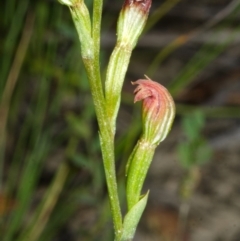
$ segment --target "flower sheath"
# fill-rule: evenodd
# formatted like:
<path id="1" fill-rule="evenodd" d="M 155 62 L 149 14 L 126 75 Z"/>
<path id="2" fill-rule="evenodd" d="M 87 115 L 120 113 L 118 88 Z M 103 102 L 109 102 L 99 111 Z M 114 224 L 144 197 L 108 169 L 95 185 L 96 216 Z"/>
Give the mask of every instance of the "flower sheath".
<path id="1" fill-rule="evenodd" d="M 153 0 L 125 0 L 118 20 L 117 31 L 117 42 L 115 47 L 112 53 L 110 58 L 106 76 L 105 88 L 106 106 L 106 110 L 112 131 L 114 137 L 116 127 L 115 127 L 117 115 L 120 103 L 121 95 L 122 88 L 125 76 L 129 63 L 132 52 L 145 26 L 148 16 L 152 1 Z"/>
<path id="2" fill-rule="evenodd" d="M 158 144 L 164 140 L 170 130 L 175 114 L 175 107 L 174 102 L 170 94 L 165 87 L 156 82 L 149 79 L 141 79 L 131 83 L 134 85 L 138 84 L 138 85 L 134 92 L 135 96 L 134 103 L 138 101 L 143 101 L 142 105 L 143 131 L 143 138 L 147 140 L 152 144 Z"/>
<path id="3" fill-rule="evenodd" d="M 137 143 L 132 153 L 129 158 L 126 170 L 127 180 L 127 196 L 128 208 L 129 210 L 135 205 L 139 202 L 142 188 L 148 169 L 150 165 L 156 148 L 159 143 L 164 140 L 171 128 L 172 123 L 175 116 L 175 107 L 174 102 L 170 94 L 167 89 L 158 83 L 153 81 L 149 79 L 141 79 L 136 81 L 132 83 L 133 85 L 138 84 L 138 85 L 134 92 L 135 96 L 134 101 L 135 102 L 143 100 L 142 107 L 143 132 L 140 139 Z"/>

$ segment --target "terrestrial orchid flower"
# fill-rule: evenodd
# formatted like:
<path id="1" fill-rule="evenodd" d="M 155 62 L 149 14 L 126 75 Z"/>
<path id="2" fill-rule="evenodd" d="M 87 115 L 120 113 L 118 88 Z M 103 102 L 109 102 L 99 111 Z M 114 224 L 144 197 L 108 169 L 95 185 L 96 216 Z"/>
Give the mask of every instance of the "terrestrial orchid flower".
<path id="1" fill-rule="evenodd" d="M 148 16 L 152 2 L 152 0 L 125 0 L 123 4 L 122 9 L 119 16 L 117 28 L 117 41 L 114 49 L 109 60 L 109 64 L 107 69 L 105 87 L 106 107 L 106 111 L 111 127 L 114 137 L 116 126 L 116 120 L 119 109 L 120 104 L 121 94 L 123 84 L 130 59 L 133 50 L 136 45 L 139 38 L 146 24 Z"/>
<path id="2" fill-rule="evenodd" d="M 143 134 L 137 143 L 128 161 L 126 170 L 127 180 L 127 195 L 128 209 L 130 210 L 134 208 L 142 199 L 141 191 L 147 172 L 152 161 L 155 150 L 158 144 L 165 139 L 171 127 L 175 114 L 175 104 L 170 94 L 165 87 L 147 77 L 147 79 L 140 79 L 132 83 L 134 85 L 138 85 L 134 92 L 135 95 L 134 102 L 142 101 Z"/>
<path id="3" fill-rule="evenodd" d="M 164 140 L 170 130 L 175 114 L 175 106 L 172 97 L 166 88 L 154 81 L 153 81 L 147 77 L 147 79 L 140 79 L 131 83 L 134 85 L 138 85 L 133 93 L 135 94 L 134 103 L 138 101 L 143 101 L 142 105 L 143 111 L 142 109 L 143 127 L 143 138 L 148 140 L 153 144 L 158 144 Z"/>
<path id="4" fill-rule="evenodd" d="M 103 4 L 103 0 L 93 0 L 92 19 L 84 0 L 57 0 L 69 7 L 79 38 L 81 49 L 81 53 L 83 61 L 89 81 L 99 127 L 99 134 L 105 174 L 109 197 L 110 208 L 112 213 L 115 236 L 115 241 L 129 241 L 133 239 L 137 226 L 148 200 L 148 191 L 145 195 L 141 195 L 141 191 L 147 172 L 157 146 L 165 138 L 171 127 L 175 114 L 175 106 L 172 98 L 168 91 L 161 85 L 149 79 L 140 79 L 132 83 L 137 86 L 134 92 L 135 95 L 134 102 L 143 100 L 142 107 L 143 131 L 142 135 L 136 144 L 129 158 L 126 170 L 127 181 L 126 182 L 126 193 L 128 209 L 126 215 L 122 215 L 119 196 L 115 162 L 115 144 L 116 120 L 119 110 L 122 88 L 132 52 L 146 24 L 152 1 L 153 0 L 123 0 L 123 5 L 118 19 L 117 30 L 117 40 L 113 51 L 110 57 L 106 73 L 105 81 L 102 81 L 100 62 L 100 45 L 101 21 Z"/>

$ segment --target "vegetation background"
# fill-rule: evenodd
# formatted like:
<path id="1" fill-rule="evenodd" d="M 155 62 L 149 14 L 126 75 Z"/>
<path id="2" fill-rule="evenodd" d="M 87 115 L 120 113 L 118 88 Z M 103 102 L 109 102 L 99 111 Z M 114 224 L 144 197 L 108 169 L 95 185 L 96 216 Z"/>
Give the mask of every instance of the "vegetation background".
<path id="1" fill-rule="evenodd" d="M 239 191 L 240 175 L 240 107 L 240 31 L 239 27 L 240 11 L 240 1 L 214 0 L 202 1 L 188 0 L 153 1 L 149 21 L 145 32 L 141 38 L 132 56 L 122 95 L 122 104 L 118 120 L 116 156 L 121 195 L 124 204 L 124 169 L 127 158 L 141 131 L 140 105 L 133 106 L 133 88 L 129 82 L 141 78 L 145 74 L 169 88 L 177 104 L 177 117 L 169 137 L 159 147 L 147 178 L 146 188 L 151 190 L 149 203 L 136 236 L 136 240 L 155 240 L 172 241 L 177 233 L 180 241 L 240 241 L 240 195 Z M 68 9 L 54 0 L 37 1 L 21 0 L 9 0 L 0 2 L 0 50 L 1 56 L 0 67 L 0 238 L 4 241 L 43 241 L 112 240 L 112 228 L 100 152 L 96 120 L 87 79 L 81 60 L 78 39 Z M 108 60 L 116 40 L 115 32 L 117 19 L 123 1 L 110 1 L 104 0 L 101 62 L 103 77 Z M 85 1 L 91 10 L 92 1 Z"/>

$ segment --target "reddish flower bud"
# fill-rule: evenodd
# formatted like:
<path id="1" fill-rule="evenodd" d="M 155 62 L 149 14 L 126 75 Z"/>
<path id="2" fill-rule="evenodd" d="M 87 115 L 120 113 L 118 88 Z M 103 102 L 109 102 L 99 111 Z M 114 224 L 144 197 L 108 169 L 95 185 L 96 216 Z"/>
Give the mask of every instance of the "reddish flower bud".
<path id="1" fill-rule="evenodd" d="M 135 47 L 137 41 L 146 23 L 147 17 L 148 19 L 148 14 L 151 6 L 152 0 L 125 0 L 125 1 L 122 8 L 118 22 L 118 28 L 117 33 L 118 37 L 118 41 L 127 46 L 130 45 L 129 47 L 131 48 Z"/>
<path id="2" fill-rule="evenodd" d="M 131 7 L 134 7 L 138 9 L 138 11 L 142 11 L 143 13 L 148 14 L 149 10 L 151 6 L 152 1 L 150 0 L 125 0 L 124 4 L 123 5 L 123 9 Z"/>
<path id="3" fill-rule="evenodd" d="M 76 1 L 77 0 L 58 0 L 60 3 L 65 5 L 69 6 L 69 7 L 74 5 Z"/>
<path id="4" fill-rule="evenodd" d="M 147 140 L 153 144 L 158 144 L 164 140 L 171 128 L 172 123 L 175 116 L 175 105 L 172 97 L 166 88 L 154 81 L 148 78 L 149 79 L 140 79 L 132 83 L 133 85 L 138 84 L 138 85 L 134 92 L 135 95 L 134 102 L 141 101 L 142 99 L 143 103 L 142 105 L 143 111 L 142 115 L 143 119 L 143 138 Z"/>
<path id="5" fill-rule="evenodd" d="M 111 56 L 108 67 L 106 76 L 105 87 L 106 107 L 106 111 L 114 136 L 115 132 L 116 118 L 119 110 L 121 94 L 123 84 L 125 76 L 129 63 L 133 48 L 134 48 L 143 29 L 146 23 L 148 15 L 152 0 L 125 0 L 118 20 L 117 33 L 117 43 Z"/>

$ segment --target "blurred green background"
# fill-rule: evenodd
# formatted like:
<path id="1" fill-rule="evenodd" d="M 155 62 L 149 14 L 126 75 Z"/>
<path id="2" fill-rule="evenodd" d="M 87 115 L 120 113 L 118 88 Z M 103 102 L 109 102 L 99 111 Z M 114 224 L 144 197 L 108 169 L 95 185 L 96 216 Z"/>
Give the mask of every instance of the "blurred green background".
<path id="1" fill-rule="evenodd" d="M 42 241 L 113 240 L 111 218 L 108 203 L 98 137 L 98 129 L 88 83 L 80 55 L 80 48 L 77 35 L 68 9 L 55 1 L 1 0 L 0 16 L 1 52 L 0 70 L 0 238 L 4 241 Z M 145 32 L 133 54 L 122 95 L 122 105 L 119 115 L 116 142 L 116 155 L 120 192 L 124 211 L 124 169 L 128 156 L 141 132 L 140 105 L 133 106 L 133 88 L 129 82 L 143 77 L 144 74 L 168 87 L 176 100 L 177 110 L 177 117 L 168 141 L 158 148 L 175 153 L 175 164 L 171 167 L 181 169 L 181 174 L 174 178 L 179 192 L 175 192 L 176 204 L 180 211 L 179 218 L 175 218 L 179 224 L 182 233 L 188 232 L 187 224 L 192 197 L 203 190 L 204 183 L 204 173 L 199 174 L 203 164 L 207 173 L 215 172 L 210 163 L 214 163 L 214 158 L 223 159 L 217 155 L 219 147 L 215 140 L 221 138 L 227 143 L 234 138 L 230 135 L 239 131 L 240 106 L 239 66 L 240 62 L 239 35 L 240 1 L 213 1 L 167 0 L 165 1 L 153 1 L 150 17 Z M 105 1 L 103 14 L 101 64 L 103 79 L 108 60 L 115 43 L 115 28 L 122 1 Z M 159 224 L 164 216 L 161 211 L 155 225 L 150 225 L 150 233 L 156 233 L 156 240 L 173 241 L 172 237 L 167 230 Z M 140 228 L 152 222 L 151 209 Z M 199 240 L 190 235 L 182 235 L 181 240 Z M 238 134 L 229 146 L 240 143 L 240 138 Z M 155 240 L 153 236 L 143 238 L 139 235 L 136 240 Z M 154 186 L 154 174 L 148 181 L 149 187 Z M 219 240 L 217 235 L 205 241 Z M 91 11 L 92 1 L 85 1 Z M 159 187 L 165 183 L 165 178 Z M 169 161 L 163 158 L 162 162 Z"/>

